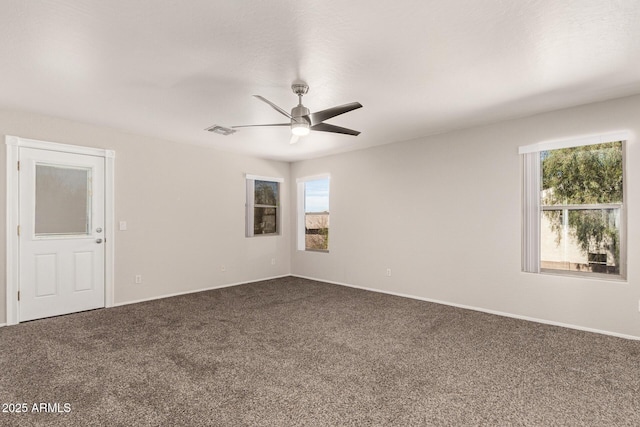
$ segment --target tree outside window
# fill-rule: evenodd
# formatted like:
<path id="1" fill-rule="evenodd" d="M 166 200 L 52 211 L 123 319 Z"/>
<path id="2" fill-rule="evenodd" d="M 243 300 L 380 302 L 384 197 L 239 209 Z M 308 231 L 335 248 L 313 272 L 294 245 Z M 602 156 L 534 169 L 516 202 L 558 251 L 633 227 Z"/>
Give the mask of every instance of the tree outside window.
<path id="1" fill-rule="evenodd" d="M 576 271 L 621 275 L 621 214 L 623 199 L 623 145 L 622 141 L 608 143 L 598 144 L 544 151 L 540 152 L 541 170 L 541 188 L 540 265 L 541 269 Z"/>

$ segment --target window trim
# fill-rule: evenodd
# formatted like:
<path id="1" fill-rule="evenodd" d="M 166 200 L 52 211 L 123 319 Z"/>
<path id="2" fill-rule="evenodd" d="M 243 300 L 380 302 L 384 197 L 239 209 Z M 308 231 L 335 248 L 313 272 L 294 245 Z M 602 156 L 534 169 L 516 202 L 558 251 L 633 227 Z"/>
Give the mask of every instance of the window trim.
<path id="1" fill-rule="evenodd" d="M 538 153 L 543 151 L 554 150 L 565 148 L 569 148 L 606 143 L 617 141 L 628 141 L 631 137 L 631 131 L 622 130 L 603 134 L 594 135 L 565 139 L 543 141 L 536 143 L 519 147 L 519 154 Z"/>
<path id="2" fill-rule="evenodd" d="M 297 187 L 297 214 L 296 235 L 297 249 L 298 251 L 307 252 L 328 253 L 330 250 L 324 250 L 306 249 L 305 212 L 305 185 L 307 182 L 326 179 L 329 180 L 329 189 L 331 185 L 331 176 L 328 172 L 324 174 L 321 174 L 303 177 L 296 179 Z M 331 194 L 330 189 L 328 194 Z"/>
<path id="3" fill-rule="evenodd" d="M 627 243 L 626 210 L 627 190 L 626 167 L 626 146 L 632 135 L 630 131 L 617 131 L 608 133 L 567 139 L 546 141 L 519 147 L 519 153 L 522 158 L 522 262 L 521 270 L 525 272 L 608 280 L 613 281 L 627 281 Z M 577 272 L 540 268 L 541 248 L 540 236 L 541 214 L 544 211 L 568 208 L 573 209 L 593 209 L 620 208 L 620 274 L 615 275 L 591 272 Z M 616 141 L 622 141 L 623 204 L 572 205 L 542 206 L 540 198 L 541 178 L 541 171 L 540 152 L 546 151 L 607 143 Z"/>
<path id="4" fill-rule="evenodd" d="M 284 182 L 284 178 L 276 177 L 270 177 L 250 174 L 246 173 L 245 176 L 246 185 L 245 224 L 245 237 L 272 236 L 277 236 L 281 235 L 281 205 L 280 201 L 282 185 Z M 254 232 L 254 208 L 264 206 L 255 204 L 255 181 L 261 181 L 274 182 L 278 183 L 278 199 L 275 208 L 277 213 L 276 216 L 276 233 L 260 234 L 256 235 Z"/>

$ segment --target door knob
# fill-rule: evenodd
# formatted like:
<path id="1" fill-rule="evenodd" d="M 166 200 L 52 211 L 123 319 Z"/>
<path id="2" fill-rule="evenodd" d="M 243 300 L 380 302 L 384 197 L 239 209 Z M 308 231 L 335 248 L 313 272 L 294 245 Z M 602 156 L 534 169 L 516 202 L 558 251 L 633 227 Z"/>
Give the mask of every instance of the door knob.
<path id="1" fill-rule="evenodd" d="M 101 244 L 103 240 L 101 238 L 97 238 L 99 239 L 96 239 L 96 243 L 100 244 L 100 242 Z"/>

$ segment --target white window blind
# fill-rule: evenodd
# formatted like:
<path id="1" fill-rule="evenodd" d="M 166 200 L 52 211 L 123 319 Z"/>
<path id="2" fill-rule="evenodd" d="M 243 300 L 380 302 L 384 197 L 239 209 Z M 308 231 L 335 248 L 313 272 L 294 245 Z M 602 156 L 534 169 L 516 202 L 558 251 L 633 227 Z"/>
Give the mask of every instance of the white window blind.
<path id="1" fill-rule="evenodd" d="M 523 248 L 522 249 L 522 270 L 526 272 L 538 273 L 540 270 L 540 211 L 540 156 L 538 152 L 530 152 L 522 155 L 523 173 L 523 184 L 522 235 Z"/>

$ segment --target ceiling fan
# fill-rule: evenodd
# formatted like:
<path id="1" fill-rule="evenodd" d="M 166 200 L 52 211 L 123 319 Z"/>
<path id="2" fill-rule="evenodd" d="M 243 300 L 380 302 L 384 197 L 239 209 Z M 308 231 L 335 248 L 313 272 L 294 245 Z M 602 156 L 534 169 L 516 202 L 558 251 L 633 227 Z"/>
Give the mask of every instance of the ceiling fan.
<path id="1" fill-rule="evenodd" d="M 302 105 L 302 96 L 308 92 L 309 88 L 307 84 L 303 83 L 294 83 L 291 87 L 293 92 L 298 96 L 298 105 L 293 107 L 290 114 L 272 102 L 259 95 L 253 95 L 253 96 L 269 105 L 278 112 L 290 119 L 290 122 L 284 123 L 230 126 L 230 128 L 218 125 L 213 125 L 205 130 L 224 135 L 229 135 L 235 133 L 237 128 L 255 127 L 289 126 L 291 130 L 292 136 L 290 142 L 292 144 L 297 142 L 299 137 L 306 136 L 312 131 L 318 131 L 336 133 L 357 136 L 361 132 L 350 129 L 326 123 L 324 121 L 334 117 L 362 107 L 360 103 L 354 102 L 311 113 L 309 109 Z"/>

